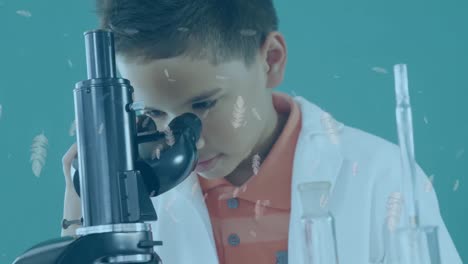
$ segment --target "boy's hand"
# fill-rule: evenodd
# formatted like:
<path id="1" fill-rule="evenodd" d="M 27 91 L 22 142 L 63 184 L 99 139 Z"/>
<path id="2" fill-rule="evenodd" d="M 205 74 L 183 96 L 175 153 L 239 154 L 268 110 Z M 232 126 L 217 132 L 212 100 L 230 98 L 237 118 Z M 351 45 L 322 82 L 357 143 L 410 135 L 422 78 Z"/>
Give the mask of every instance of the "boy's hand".
<path id="1" fill-rule="evenodd" d="M 66 182 L 64 199 L 63 218 L 67 221 L 74 221 L 80 219 L 82 216 L 81 208 L 80 199 L 76 192 L 74 188 L 73 183 L 71 176 L 71 165 L 74 158 L 77 157 L 77 145 L 75 142 L 68 150 L 62 158 L 63 173 L 65 177 L 65 184 Z M 75 225 L 68 226 L 65 230 L 62 225 L 61 236 L 75 236 L 76 230 L 80 225 Z"/>
<path id="2" fill-rule="evenodd" d="M 71 145 L 71 146 L 62 158 L 62 162 L 63 172 L 65 179 L 66 188 L 70 188 L 74 190 L 73 180 L 72 179 L 71 170 L 72 162 L 74 158 L 77 158 L 77 143 L 75 143 Z M 139 118 L 140 117 L 136 116 L 136 122 L 138 125 Z"/>

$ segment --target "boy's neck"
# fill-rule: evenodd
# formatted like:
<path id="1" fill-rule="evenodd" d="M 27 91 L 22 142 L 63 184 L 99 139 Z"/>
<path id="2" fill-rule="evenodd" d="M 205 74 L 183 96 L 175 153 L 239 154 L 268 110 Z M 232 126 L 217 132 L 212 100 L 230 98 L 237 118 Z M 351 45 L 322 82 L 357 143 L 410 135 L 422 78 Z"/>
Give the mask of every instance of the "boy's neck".
<path id="1" fill-rule="evenodd" d="M 270 135 L 265 138 L 261 138 L 262 142 L 258 146 L 254 147 L 246 159 L 244 159 L 234 171 L 224 177 L 227 181 L 236 186 L 241 186 L 246 182 L 254 175 L 252 165 L 252 161 L 253 157 L 257 154 L 259 155 L 261 161 L 265 159 L 268 155 L 281 134 L 287 122 L 290 113 L 277 113 L 275 109 L 273 109 L 274 114 L 270 121 L 266 123 L 268 127 L 266 128 L 265 135 Z"/>

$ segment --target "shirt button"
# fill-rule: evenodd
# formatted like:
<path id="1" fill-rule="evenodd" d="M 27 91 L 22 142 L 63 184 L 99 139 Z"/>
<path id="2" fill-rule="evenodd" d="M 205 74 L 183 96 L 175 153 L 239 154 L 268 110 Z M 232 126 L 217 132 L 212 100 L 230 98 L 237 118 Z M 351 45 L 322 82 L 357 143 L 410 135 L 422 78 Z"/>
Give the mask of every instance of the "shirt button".
<path id="1" fill-rule="evenodd" d="M 239 204 L 239 202 L 237 198 L 231 198 L 227 200 L 227 204 L 229 208 L 233 209 L 238 208 Z"/>
<path id="2" fill-rule="evenodd" d="M 228 243 L 232 246 L 236 246 L 240 244 L 240 239 L 238 235 L 236 234 L 230 234 L 228 238 Z"/>
<path id="3" fill-rule="evenodd" d="M 276 253 L 276 264 L 287 264 L 288 262 L 288 256 L 287 251 L 279 251 L 277 252 Z"/>

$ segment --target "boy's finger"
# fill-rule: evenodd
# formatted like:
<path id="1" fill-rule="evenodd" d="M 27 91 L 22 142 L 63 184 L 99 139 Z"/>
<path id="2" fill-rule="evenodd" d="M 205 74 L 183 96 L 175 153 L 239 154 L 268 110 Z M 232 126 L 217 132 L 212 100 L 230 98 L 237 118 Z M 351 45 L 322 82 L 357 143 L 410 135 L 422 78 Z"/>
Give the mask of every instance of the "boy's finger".
<path id="1" fill-rule="evenodd" d="M 66 182 L 67 186 L 70 182 L 71 184 L 71 177 L 70 170 L 73 158 L 75 158 L 77 155 L 77 145 L 75 142 L 68 150 L 63 157 L 62 160 L 63 173 L 65 177 Z"/>

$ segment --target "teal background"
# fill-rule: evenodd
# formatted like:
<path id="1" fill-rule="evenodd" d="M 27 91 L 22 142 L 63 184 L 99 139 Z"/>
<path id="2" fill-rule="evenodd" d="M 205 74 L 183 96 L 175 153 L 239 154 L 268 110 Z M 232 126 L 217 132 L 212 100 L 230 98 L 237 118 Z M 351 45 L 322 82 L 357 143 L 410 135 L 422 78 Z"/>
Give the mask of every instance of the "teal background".
<path id="1" fill-rule="evenodd" d="M 468 80 L 468 33 L 467 26 L 468 2 L 459 0 L 431 1 L 335 1 L 277 0 L 276 5 L 280 19 L 280 29 L 286 38 L 289 55 L 285 80 L 277 90 L 303 96 L 330 112 L 339 120 L 348 125 L 362 129 L 396 143 L 395 105 L 393 79 L 393 64 L 406 63 L 408 67 L 414 124 L 416 159 L 428 175 L 434 175 L 434 187 L 438 195 L 442 215 L 463 260 L 468 260 L 468 230 L 465 226 L 468 220 L 467 191 L 468 161 L 466 151 L 468 135 Z M 83 32 L 97 27 L 97 19 L 93 13 L 94 0 L 72 1 L 44 0 L 40 1 L 0 0 L 0 104 L 2 108 L 0 119 L 0 263 L 11 263 L 17 255 L 38 242 L 60 236 L 60 226 L 63 209 L 64 181 L 61 165 L 61 157 L 76 138 L 69 136 L 69 129 L 74 117 L 72 90 L 76 82 L 86 78 Z M 33 175 L 30 160 L 30 148 L 33 138 L 43 131 L 49 142 L 47 159 L 39 179 Z M 17 14 L 18 9 L 31 12 L 30 18 Z M 385 68 L 387 73 L 375 72 L 372 67 Z M 455 192 L 452 187 L 459 179 L 459 187 Z"/>

